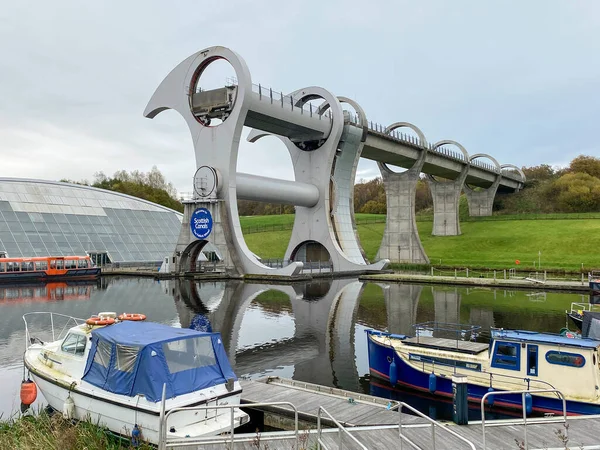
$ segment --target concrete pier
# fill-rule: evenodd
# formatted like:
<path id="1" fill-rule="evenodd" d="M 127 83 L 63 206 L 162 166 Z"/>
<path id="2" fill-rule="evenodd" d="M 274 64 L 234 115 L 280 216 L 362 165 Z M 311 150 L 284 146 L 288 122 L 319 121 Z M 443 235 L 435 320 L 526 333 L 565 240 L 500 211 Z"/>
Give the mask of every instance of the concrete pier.
<path id="1" fill-rule="evenodd" d="M 447 145 L 454 145 L 460 149 L 464 156 L 464 165 L 459 175 L 455 180 L 442 182 L 437 180 L 432 176 L 428 174 L 427 179 L 431 192 L 433 200 L 434 217 L 432 235 L 437 236 L 453 236 L 461 234 L 459 219 L 459 200 L 470 166 L 469 156 L 465 148 L 457 142 L 448 140 L 438 142 L 434 145 L 434 149 Z"/>
<path id="2" fill-rule="evenodd" d="M 412 129 L 418 136 L 422 149 L 419 157 L 410 169 L 401 173 L 396 173 L 391 170 L 383 163 L 378 163 L 385 189 L 387 207 L 386 224 L 381 244 L 375 259 L 387 259 L 393 262 L 417 263 L 428 264 L 429 260 L 422 245 L 416 224 L 415 209 L 416 186 L 420 176 L 427 154 L 428 145 L 424 135 L 418 127 L 406 122 L 398 122 L 387 128 L 386 133 L 390 133 L 399 128 L 406 127 Z"/>
<path id="3" fill-rule="evenodd" d="M 467 199 L 469 210 L 469 214 L 471 217 L 476 216 L 491 216 L 492 212 L 494 199 L 502 177 L 501 170 L 501 166 L 496 159 L 490 155 L 484 154 L 477 154 L 470 156 L 469 161 L 471 162 L 475 159 L 481 157 L 487 158 L 494 162 L 497 171 L 497 175 L 495 180 L 489 188 L 485 189 L 475 190 L 465 183 L 463 189 Z"/>

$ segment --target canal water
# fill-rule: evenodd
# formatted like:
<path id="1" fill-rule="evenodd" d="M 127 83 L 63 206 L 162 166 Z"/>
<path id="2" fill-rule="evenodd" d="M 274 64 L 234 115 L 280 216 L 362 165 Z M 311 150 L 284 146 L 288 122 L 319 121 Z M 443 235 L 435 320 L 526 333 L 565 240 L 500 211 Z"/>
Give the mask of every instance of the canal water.
<path id="1" fill-rule="evenodd" d="M 451 419 L 451 405 L 389 389 L 386 384 L 369 377 L 365 329 L 383 330 L 401 334 L 414 334 L 413 324 L 431 321 L 480 325 L 482 329 L 481 339 L 485 340 L 491 327 L 557 332 L 567 324 L 565 312 L 572 302 L 587 302 L 587 297 L 577 294 L 496 289 L 383 283 L 365 283 L 352 279 L 327 280 L 289 285 L 250 284 L 239 281 L 204 282 L 106 277 L 94 283 L 73 285 L 58 283 L 45 285 L 0 287 L 0 413 L 5 420 L 19 410 L 19 386 L 23 376 L 22 358 L 26 343 L 23 314 L 38 311 L 46 311 L 83 318 L 104 311 L 145 313 L 149 320 L 174 326 L 221 332 L 230 361 L 238 377 L 254 379 L 266 376 L 278 376 L 407 401 L 431 416 L 441 419 Z M 41 328 L 49 335 L 49 322 L 36 315 L 28 321 L 32 329 Z M 35 407 L 43 406 L 43 398 L 38 398 Z"/>

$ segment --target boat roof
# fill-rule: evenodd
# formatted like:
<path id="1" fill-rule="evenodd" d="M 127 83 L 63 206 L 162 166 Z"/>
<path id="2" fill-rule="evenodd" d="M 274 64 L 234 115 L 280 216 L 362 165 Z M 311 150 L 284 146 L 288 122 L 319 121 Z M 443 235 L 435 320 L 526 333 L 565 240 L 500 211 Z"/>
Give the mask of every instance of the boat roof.
<path id="1" fill-rule="evenodd" d="M 192 337 L 196 337 L 204 335 L 211 335 L 215 333 L 206 333 L 184 328 L 175 328 L 168 325 L 153 322 L 137 321 L 124 321 L 119 323 L 94 329 L 91 335 L 96 335 L 107 341 L 124 345 L 129 345 L 142 346 L 157 343 L 167 342 Z"/>
<path id="2" fill-rule="evenodd" d="M 583 348 L 595 348 L 600 346 L 600 340 L 585 338 L 577 339 L 555 334 L 521 330 L 499 330 L 493 335 L 495 339 L 512 340 L 543 343 Z"/>

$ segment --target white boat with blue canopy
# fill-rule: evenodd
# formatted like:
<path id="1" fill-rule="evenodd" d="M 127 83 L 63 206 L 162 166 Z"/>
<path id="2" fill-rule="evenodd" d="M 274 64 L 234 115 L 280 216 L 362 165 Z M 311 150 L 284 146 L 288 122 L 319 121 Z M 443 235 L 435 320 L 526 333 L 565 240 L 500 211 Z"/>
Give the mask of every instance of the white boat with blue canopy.
<path id="1" fill-rule="evenodd" d="M 393 387 L 407 388 L 436 396 L 452 398 L 452 376 L 463 375 L 468 379 L 468 400 L 478 404 L 487 392 L 498 392 L 487 400 L 500 408 L 522 409 L 522 395 L 502 394 L 502 391 L 545 390 L 552 392 L 526 394 L 526 413 L 559 414 L 564 410 L 561 395 L 566 399 L 566 412 L 571 415 L 590 414 L 600 414 L 600 340 L 589 337 L 577 339 L 550 333 L 516 330 L 492 329 L 490 343 L 477 342 L 480 328 L 472 325 L 429 323 L 416 325 L 415 336 L 397 335 L 368 329 L 369 368 L 372 376 L 389 381 Z M 589 336 L 600 336 L 600 320 L 589 325 Z"/>
<path id="2" fill-rule="evenodd" d="M 240 405 L 241 387 L 230 365 L 219 333 L 202 332 L 143 321 L 115 320 L 117 314 L 107 313 L 100 315 L 101 320 L 92 323 L 109 321 L 110 325 L 95 325 L 85 320 L 62 316 L 71 327 L 65 329 L 65 335 L 46 343 L 33 335 L 27 324 L 35 313 L 24 315 L 28 345 L 24 358 L 25 366 L 50 406 L 77 420 L 90 420 L 106 427 L 114 433 L 130 435 L 135 428 L 147 442 L 158 444 L 162 400 L 166 412 L 174 408 L 205 406 Z M 172 414 L 167 432 L 170 437 L 192 437 L 216 435 L 231 430 L 231 413 L 225 409 L 207 409 L 203 410 L 179 411 Z M 248 415 L 236 407 L 233 414 L 234 426 L 239 426 L 249 421 Z M 53 325 L 57 322 L 57 314 L 51 314 Z"/>

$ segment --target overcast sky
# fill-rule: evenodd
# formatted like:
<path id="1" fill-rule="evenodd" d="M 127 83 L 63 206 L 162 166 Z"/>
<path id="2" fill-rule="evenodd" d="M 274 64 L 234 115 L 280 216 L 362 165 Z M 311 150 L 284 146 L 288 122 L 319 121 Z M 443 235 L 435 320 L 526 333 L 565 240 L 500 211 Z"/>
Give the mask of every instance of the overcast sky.
<path id="1" fill-rule="evenodd" d="M 531 166 L 541 164 L 564 165 L 581 153 L 600 157 L 600 2 L 595 0 L 461 1 L 285 1 L 219 2 L 189 1 L 52 1 L 0 0 L 0 176 L 90 180 L 98 170 L 110 175 L 119 169 L 148 171 L 155 164 L 180 191 L 191 191 L 195 163 L 188 129 L 179 115 L 171 110 L 150 121 L 141 115 L 152 93 L 169 71 L 190 54 L 212 45 L 228 46 L 247 61 L 254 82 L 287 92 L 314 84 L 359 102 L 370 120 L 385 124 L 408 120 L 421 128 L 431 143 L 445 138 L 460 141 L 470 153 L 490 153 L 502 163 Z M 292 179 L 291 161 L 282 143 L 261 141 L 256 144 L 243 144 L 237 170 Z M 374 163 L 362 161 L 359 168 L 358 178 L 371 178 L 379 174 Z"/>

